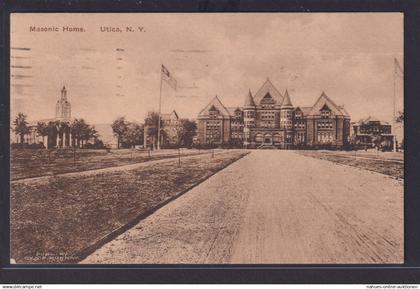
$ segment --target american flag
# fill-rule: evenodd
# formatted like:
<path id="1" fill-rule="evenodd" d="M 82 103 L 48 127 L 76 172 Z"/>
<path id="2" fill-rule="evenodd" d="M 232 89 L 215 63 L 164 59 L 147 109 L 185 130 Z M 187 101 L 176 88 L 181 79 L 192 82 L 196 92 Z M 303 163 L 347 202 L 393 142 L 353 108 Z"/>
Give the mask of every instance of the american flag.
<path id="1" fill-rule="evenodd" d="M 162 80 L 166 81 L 175 91 L 177 88 L 177 83 L 176 79 L 172 76 L 168 69 L 162 64 L 161 73 L 162 71 Z"/>

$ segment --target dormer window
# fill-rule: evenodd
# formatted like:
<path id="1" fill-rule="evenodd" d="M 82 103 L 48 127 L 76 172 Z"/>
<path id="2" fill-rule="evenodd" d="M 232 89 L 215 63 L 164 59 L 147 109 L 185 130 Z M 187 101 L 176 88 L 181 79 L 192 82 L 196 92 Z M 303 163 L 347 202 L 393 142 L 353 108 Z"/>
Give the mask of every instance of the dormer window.
<path id="1" fill-rule="evenodd" d="M 325 104 L 321 109 L 320 111 L 321 113 L 321 118 L 330 118 L 331 114 L 331 111 L 329 107 Z"/>
<path id="2" fill-rule="evenodd" d="M 264 107 L 270 108 L 275 102 L 271 95 L 269 94 L 271 93 L 268 93 L 261 99 L 260 104 Z"/>
<path id="3" fill-rule="evenodd" d="M 241 118 L 242 116 L 242 111 L 240 109 L 236 109 L 235 111 L 235 115 L 237 118 Z"/>
<path id="4" fill-rule="evenodd" d="M 216 108 L 214 107 L 216 106 L 212 106 L 209 110 L 209 115 L 213 117 L 215 117 L 219 114 L 219 110 Z"/>

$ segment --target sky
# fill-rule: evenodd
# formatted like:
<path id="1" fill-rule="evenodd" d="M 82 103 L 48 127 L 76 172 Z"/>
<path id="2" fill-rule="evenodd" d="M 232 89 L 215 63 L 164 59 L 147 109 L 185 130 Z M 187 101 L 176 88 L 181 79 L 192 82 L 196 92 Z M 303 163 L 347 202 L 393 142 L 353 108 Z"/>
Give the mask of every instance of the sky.
<path id="1" fill-rule="evenodd" d="M 254 95 L 268 77 L 282 94 L 287 88 L 294 106 L 312 106 L 323 91 L 338 105 L 344 105 L 353 121 L 370 116 L 392 123 L 394 87 L 394 57 L 403 66 L 403 13 L 259 13 L 167 14 L 156 13 L 102 14 L 18 14 L 12 14 L 11 37 L 11 116 L 21 112 L 27 114 L 30 121 L 55 117 L 55 103 L 59 98 L 62 85 L 66 86 L 72 107 L 72 117 L 84 118 L 90 123 L 110 123 L 119 116 L 124 116 L 129 120 L 142 122 L 148 111 L 157 110 L 159 106 L 161 65 L 164 64 L 177 81 L 177 91 L 164 82 L 162 86 L 162 112 L 169 112 L 175 109 L 182 118 L 196 118 L 200 110 L 217 94 L 225 106 L 242 106 L 249 89 Z M 401 110 L 403 101 L 402 78 L 396 78 L 397 110 Z M 30 32 L 30 26 L 41 27 L 57 27 L 59 32 Z M 85 32 L 62 31 L 63 27 L 81 27 Z M 119 27 L 122 32 L 102 32 L 101 28 Z M 126 32 L 126 27 L 131 27 L 134 32 Z"/>

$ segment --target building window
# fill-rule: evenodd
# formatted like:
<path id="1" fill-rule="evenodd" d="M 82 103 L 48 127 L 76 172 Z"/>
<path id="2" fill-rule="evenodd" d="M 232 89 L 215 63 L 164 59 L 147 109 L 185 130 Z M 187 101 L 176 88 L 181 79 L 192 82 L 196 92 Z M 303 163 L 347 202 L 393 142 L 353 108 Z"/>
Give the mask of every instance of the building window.
<path id="1" fill-rule="evenodd" d="M 208 120 L 206 123 L 206 126 L 207 130 L 219 130 L 220 126 L 221 126 L 221 122 L 217 120 L 216 121 L 212 120 Z"/>
<path id="2" fill-rule="evenodd" d="M 304 129 L 305 127 L 305 122 L 303 121 L 296 121 L 294 125 L 295 128 L 298 129 Z"/>
<path id="3" fill-rule="evenodd" d="M 318 132 L 317 137 L 317 141 L 320 143 L 330 143 L 334 141 L 334 136 L 332 132 Z"/>
<path id="4" fill-rule="evenodd" d="M 261 110 L 260 115 L 261 120 L 274 120 L 275 118 L 275 112 L 273 111 L 262 111 Z"/>
<path id="5" fill-rule="evenodd" d="M 329 118 L 330 116 L 330 111 L 325 110 L 321 112 L 321 117 L 324 118 Z"/>
<path id="6" fill-rule="evenodd" d="M 296 134 L 295 135 L 295 142 L 298 143 L 304 143 L 305 141 L 305 133 L 301 132 L 300 132 Z"/>
<path id="7" fill-rule="evenodd" d="M 320 129 L 331 129 L 333 128 L 333 124 L 332 121 L 328 121 L 322 120 L 317 122 L 317 128 Z"/>
<path id="8" fill-rule="evenodd" d="M 217 142 L 220 141 L 221 122 L 217 120 L 210 120 L 206 121 L 206 137 L 207 143 Z"/>

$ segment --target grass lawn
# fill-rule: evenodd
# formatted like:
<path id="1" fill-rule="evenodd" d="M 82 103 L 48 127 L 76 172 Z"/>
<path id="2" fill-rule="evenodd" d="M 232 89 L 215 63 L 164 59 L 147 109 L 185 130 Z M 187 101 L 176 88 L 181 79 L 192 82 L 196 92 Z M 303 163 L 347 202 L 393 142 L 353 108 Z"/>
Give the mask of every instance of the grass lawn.
<path id="1" fill-rule="evenodd" d="M 80 261 L 87 250 L 102 242 L 104 237 L 109 236 L 111 232 L 121 228 L 125 230 L 128 224 L 138 221 L 139 216 L 146 215 L 164 203 L 188 190 L 223 168 L 247 154 L 246 152 L 234 150 L 215 154 L 213 159 L 209 153 L 183 160 L 180 168 L 176 159 L 161 163 L 152 163 L 133 169 L 98 173 L 94 175 L 83 176 L 83 172 L 78 176 L 63 175 L 50 177 L 46 180 L 28 180 L 11 183 L 11 257 L 18 263 L 74 263 Z"/>
<path id="2" fill-rule="evenodd" d="M 299 153 L 308 156 L 326 160 L 341 164 L 352 166 L 384 174 L 400 179 L 404 179 L 404 158 L 402 153 L 363 151 L 350 152 L 342 151 L 317 151 L 310 150 L 306 151 L 296 151 Z"/>
<path id="3" fill-rule="evenodd" d="M 77 149 L 75 153 L 72 149 L 51 150 L 21 149 L 13 149 L 11 152 L 11 160 L 10 164 L 11 180 L 15 180 L 19 179 L 64 173 L 104 168 L 108 167 L 119 166 L 135 163 L 174 157 L 178 155 L 178 150 L 171 149 L 158 151 L 147 152 L 134 149 L 128 149 L 112 150 L 108 153 L 104 150 Z M 209 153 L 209 151 L 198 150 L 194 149 L 183 149 L 181 151 L 183 156 L 188 155 L 193 155 L 203 153 Z"/>

